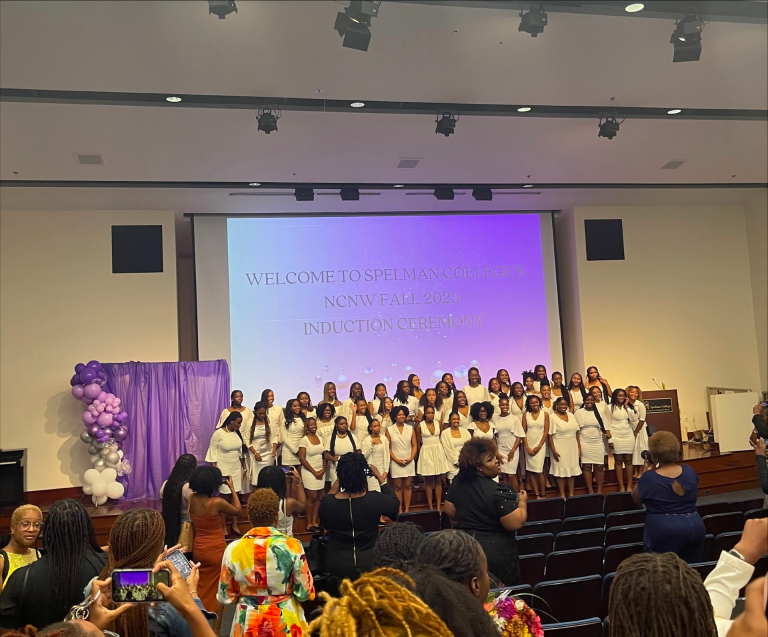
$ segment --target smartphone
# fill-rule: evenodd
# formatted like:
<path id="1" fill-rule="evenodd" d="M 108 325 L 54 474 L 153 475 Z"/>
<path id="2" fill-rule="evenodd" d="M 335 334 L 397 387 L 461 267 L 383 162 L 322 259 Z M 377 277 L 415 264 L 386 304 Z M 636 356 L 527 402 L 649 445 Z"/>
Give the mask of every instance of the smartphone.
<path id="1" fill-rule="evenodd" d="M 291 472 L 292 467 L 281 467 L 283 472 L 287 474 L 287 473 Z"/>
<path id="2" fill-rule="evenodd" d="M 768 401 L 761 401 L 761 405 L 764 407 L 768 407 Z"/>
<path id="3" fill-rule="evenodd" d="M 157 584 L 162 583 L 170 587 L 171 575 L 168 569 L 162 569 L 155 573 L 150 569 L 115 569 L 112 573 L 112 598 L 114 602 L 123 602 L 146 603 L 164 601 L 164 597 L 156 588 Z"/>
<path id="4" fill-rule="evenodd" d="M 189 561 L 180 550 L 177 549 L 167 554 L 165 559 L 171 562 L 181 575 L 186 579 L 190 575 L 192 569 Z"/>

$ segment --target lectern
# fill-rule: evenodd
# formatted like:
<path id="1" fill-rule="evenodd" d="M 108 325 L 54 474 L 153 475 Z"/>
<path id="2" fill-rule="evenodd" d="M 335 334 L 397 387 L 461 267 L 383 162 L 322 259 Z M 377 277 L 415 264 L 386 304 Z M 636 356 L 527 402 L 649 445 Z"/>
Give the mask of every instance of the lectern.
<path id="1" fill-rule="evenodd" d="M 642 396 L 642 400 L 646 407 L 646 423 L 654 426 L 657 431 L 667 431 L 673 434 L 682 443 L 678 398 L 676 390 L 656 390 L 652 391 L 643 391 Z"/>

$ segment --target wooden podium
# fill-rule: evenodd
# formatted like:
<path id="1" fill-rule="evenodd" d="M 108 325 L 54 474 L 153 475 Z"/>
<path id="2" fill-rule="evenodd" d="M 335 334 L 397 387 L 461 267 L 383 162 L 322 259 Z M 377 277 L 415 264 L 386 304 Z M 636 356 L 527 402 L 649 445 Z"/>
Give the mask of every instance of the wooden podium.
<path id="1" fill-rule="evenodd" d="M 642 395 L 642 399 L 646 407 L 646 423 L 655 427 L 656 431 L 668 431 L 673 434 L 682 444 L 680 415 L 679 410 L 678 398 L 676 390 L 656 390 L 654 391 L 643 391 Z"/>

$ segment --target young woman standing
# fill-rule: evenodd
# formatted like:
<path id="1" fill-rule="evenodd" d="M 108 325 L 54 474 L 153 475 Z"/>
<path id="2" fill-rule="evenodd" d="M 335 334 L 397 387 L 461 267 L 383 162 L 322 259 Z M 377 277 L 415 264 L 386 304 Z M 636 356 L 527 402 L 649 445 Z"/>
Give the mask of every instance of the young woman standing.
<path id="1" fill-rule="evenodd" d="M 510 396 L 511 390 L 511 383 L 509 373 L 506 369 L 499 369 L 496 374 L 501 386 L 501 392 L 505 393 L 508 396 Z"/>
<path id="2" fill-rule="evenodd" d="M 337 478 L 336 469 L 339 458 L 346 453 L 352 453 L 356 452 L 358 448 L 354 436 L 349 433 L 347 419 L 343 416 L 336 416 L 333 431 L 327 440 L 325 446 L 324 457 L 328 464 L 328 474 L 331 485 L 333 485 Z"/>
<path id="3" fill-rule="evenodd" d="M 454 412 L 449 415 L 448 424 L 448 428 L 443 431 L 440 436 L 441 443 L 449 466 L 448 475 L 448 480 L 453 480 L 458 473 L 459 469 L 458 460 L 460 451 L 466 441 L 470 440 L 471 436 L 468 430 L 461 426 L 461 418 L 458 413 Z"/>
<path id="4" fill-rule="evenodd" d="M 530 476 L 530 481 L 537 499 L 543 499 L 546 489 L 543 471 L 546 454 L 545 449 L 550 429 L 550 416 L 541 410 L 541 399 L 537 396 L 529 396 L 526 401 L 524 414 L 522 420 L 522 425 L 526 435 L 524 446 L 526 453 L 526 471 Z"/>
<path id="5" fill-rule="evenodd" d="M 305 434 L 305 423 L 300 403 L 298 399 L 292 399 L 287 402 L 284 412 L 284 420 L 281 427 L 280 436 L 282 443 L 282 447 L 281 466 L 285 468 L 292 468 L 298 476 L 300 465 L 298 454 L 298 449 L 299 443 Z M 289 488 L 288 497 L 295 497 L 293 490 L 293 483 L 289 483 Z"/>
<path id="6" fill-rule="evenodd" d="M 642 398 L 641 389 L 637 386 L 631 385 L 626 388 L 628 409 L 631 407 L 635 409 L 629 411 L 635 432 L 636 440 L 635 448 L 633 454 L 633 476 L 636 480 L 643 474 L 645 463 L 642 457 L 642 452 L 649 449 L 649 442 L 646 425 L 646 408 Z"/>
<path id="7" fill-rule="evenodd" d="M 242 424 L 245 429 L 249 428 L 253 420 L 253 413 L 251 409 L 242 405 L 243 401 L 243 393 L 239 390 L 235 390 L 231 392 L 231 402 L 230 406 L 222 411 L 219 419 L 216 425 L 216 429 L 222 428 L 224 422 L 231 413 L 236 412 L 240 413 L 242 416 Z"/>
<path id="8" fill-rule="evenodd" d="M 615 470 L 620 491 L 632 491 L 632 458 L 635 446 L 635 434 L 627 404 L 627 396 L 624 389 L 619 388 L 614 390 L 609 408 L 611 437 L 609 447 L 613 452 Z"/>
<path id="9" fill-rule="evenodd" d="M 592 478 L 595 474 L 597 482 L 597 493 L 602 493 L 604 481 L 605 440 L 610 434 L 605 425 L 601 411 L 596 407 L 594 395 L 590 392 L 585 399 L 582 408 L 578 409 L 574 414 L 579 427 L 579 438 L 581 446 L 581 462 L 588 493 L 594 493 Z"/>
<path id="10" fill-rule="evenodd" d="M 417 442 L 420 449 L 417 467 L 417 473 L 424 478 L 428 509 L 433 510 L 433 494 L 438 512 L 442 512 L 442 476 L 447 473 L 449 469 L 447 460 L 440 441 L 440 426 L 435 420 L 435 410 L 433 406 L 427 405 L 424 409 L 424 419 L 417 430 Z"/>
<path id="11" fill-rule="evenodd" d="M 568 398 L 570 402 L 569 408 L 572 413 L 582 405 L 587 393 L 583 383 L 582 376 L 578 373 L 572 373 L 567 389 L 568 393 L 567 399 Z"/>
<path id="12" fill-rule="evenodd" d="M 298 393 L 297 398 L 300 402 L 302 414 L 305 420 L 309 417 L 316 418 L 316 412 L 314 407 L 311 402 L 311 398 L 308 392 L 303 391 Z"/>
<path id="13" fill-rule="evenodd" d="M 381 402 L 387 395 L 387 386 L 383 383 L 379 383 L 375 386 L 373 399 L 368 403 L 368 410 L 371 416 L 375 417 L 380 408 Z"/>
<path id="14" fill-rule="evenodd" d="M 362 384 L 358 382 L 353 382 L 350 386 L 349 393 L 349 397 L 343 401 L 341 407 L 337 408 L 337 413 L 349 419 L 352 414 L 352 406 L 361 398 L 365 400 L 364 390 Z M 350 423 L 350 429 L 351 427 L 351 421 Z"/>
<path id="15" fill-rule="evenodd" d="M 458 413 L 461 419 L 460 423 L 461 427 L 466 429 L 471 423 L 471 415 L 470 408 L 466 394 L 460 390 L 455 392 L 454 393 L 454 399 L 453 412 Z"/>
<path id="16" fill-rule="evenodd" d="M 553 417 L 548 439 L 550 444 L 553 463 L 551 472 L 555 475 L 561 499 L 566 499 L 565 487 L 567 483 L 568 497 L 574 496 L 575 477 L 581 474 L 579 459 L 581 452 L 581 446 L 579 434 L 579 425 L 574 415 L 570 412 L 567 401 L 563 397 L 555 400 L 555 413 Z"/>
<path id="17" fill-rule="evenodd" d="M 604 470 L 608 471 L 609 440 L 611 436 L 610 429 L 611 418 L 610 413 L 610 407 L 608 403 L 603 401 L 601 388 L 593 387 L 589 390 L 589 394 L 593 397 L 596 409 L 601 415 L 606 431 L 606 436 L 604 440 Z"/>
<path id="18" fill-rule="evenodd" d="M 373 418 L 367 412 L 368 402 L 363 398 L 359 398 L 350 408 L 351 413 L 348 422 L 351 433 L 355 436 L 358 448 L 360 448 L 363 440 L 368 434 L 368 427 Z"/>
<path id="19" fill-rule="evenodd" d="M 501 392 L 501 384 L 498 378 L 494 377 L 490 379 L 488 386 L 488 390 L 490 398 L 490 401 L 493 406 L 496 413 L 498 413 L 499 409 L 499 395 Z"/>
<path id="20" fill-rule="evenodd" d="M 394 396 L 393 404 L 395 407 L 400 406 L 407 408 L 407 415 L 406 419 L 409 423 L 413 423 L 416 418 L 418 410 L 418 400 L 411 395 L 411 388 L 407 380 L 402 380 L 398 382 L 396 392 Z"/>
<path id="21" fill-rule="evenodd" d="M 496 435 L 496 430 L 492 420 L 494 412 L 494 408 L 488 400 L 480 403 L 475 403 L 471 408 L 472 423 L 469 425 L 468 429 L 473 438 L 478 438 L 495 439 Z"/>
<path id="22" fill-rule="evenodd" d="M 432 388 L 428 388 L 423 394 L 419 401 L 419 410 L 417 416 L 417 421 L 421 422 L 424 418 L 424 412 L 427 406 L 433 407 L 435 414 L 434 421 L 440 426 L 442 423 L 441 419 L 442 407 L 442 402 L 438 395 L 436 390 Z"/>
<path id="23" fill-rule="evenodd" d="M 389 473 L 390 464 L 389 441 L 385 435 L 382 435 L 382 430 L 381 423 L 375 417 L 368 426 L 369 435 L 364 438 L 362 443 L 361 450 L 370 467 L 374 465 L 385 482 Z M 368 491 L 380 491 L 380 484 L 378 480 L 375 476 L 368 476 Z"/>
<path id="24" fill-rule="evenodd" d="M 440 380 L 435 387 L 441 405 L 440 412 L 436 417 L 441 424 L 441 429 L 446 429 L 449 425 L 448 420 L 453 408 L 453 398 L 450 387 L 447 382 Z"/>
<path id="25" fill-rule="evenodd" d="M 534 376 L 531 371 L 526 371 L 522 374 L 524 390 L 524 395 L 527 397 L 533 395 L 538 395 L 539 392 L 535 389 Z"/>
<path id="26" fill-rule="evenodd" d="M 392 400 L 390 397 L 386 397 L 381 401 L 376 418 L 381 423 L 381 431 L 383 435 L 392 424 L 392 421 L 390 415 L 392 409 L 394 405 Z"/>
<path id="27" fill-rule="evenodd" d="M 230 476 L 234 489 L 223 483 L 219 489 L 220 494 L 227 496 L 232 503 L 239 502 L 238 494 L 243 492 L 243 482 L 247 474 L 246 457 L 247 451 L 240 430 L 243 420 L 242 414 L 238 411 L 232 411 L 226 419 L 221 427 L 216 430 L 211 438 L 205 461 L 218 468 L 224 476 Z M 228 520 L 236 534 L 242 534 L 238 527 L 237 517 Z"/>
<path id="28" fill-rule="evenodd" d="M 324 442 L 330 436 L 334 428 L 335 409 L 331 403 L 322 403 L 316 408 L 317 418 L 316 424 L 317 428 L 317 434 Z"/>
<path id="29" fill-rule="evenodd" d="M 552 373 L 551 382 L 551 395 L 554 400 L 559 397 L 563 397 L 570 401 L 569 395 L 567 393 L 563 380 L 563 376 L 560 372 L 556 371 Z"/>
<path id="30" fill-rule="evenodd" d="M 447 372 L 442 375 L 441 380 L 445 382 L 449 385 L 451 392 L 455 392 L 457 389 L 456 384 L 455 386 L 453 375 Z"/>
<path id="31" fill-rule="evenodd" d="M 326 466 L 326 461 L 324 456 L 325 446 L 318 434 L 317 422 L 315 418 L 310 417 L 306 422 L 306 434 L 299 443 L 298 456 L 301 466 L 301 475 L 306 495 L 306 506 L 305 510 L 307 527 L 307 531 L 319 531 L 319 522 L 318 511 L 320 500 L 324 493 L 324 489 Z"/>
<path id="32" fill-rule="evenodd" d="M 267 416 L 269 419 L 270 425 L 278 430 L 279 432 L 284 420 L 284 415 L 283 410 L 280 406 L 275 404 L 275 397 L 274 392 L 270 389 L 264 389 L 261 395 L 260 403 L 267 405 Z"/>
<path id="33" fill-rule="evenodd" d="M 494 418 L 494 422 L 498 438 L 498 444 L 499 452 L 502 458 L 500 478 L 502 482 L 512 485 L 516 491 L 520 489 L 517 475 L 519 464 L 519 447 L 526 435 L 520 419 L 510 413 L 510 404 L 508 398 L 502 397 L 499 401 L 500 414 Z"/>
<path id="34" fill-rule="evenodd" d="M 524 387 L 520 382 L 514 382 L 511 387 L 510 403 L 510 413 L 516 416 L 522 420 L 524 414 L 526 409 L 526 399 Z"/>
<path id="35" fill-rule="evenodd" d="M 386 433 L 390 446 L 391 465 L 389 474 L 393 481 L 393 487 L 400 503 L 402 511 L 409 512 L 412 494 L 413 477 L 415 473 L 415 464 L 414 459 L 418 451 L 416 434 L 412 425 L 406 423 L 408 409 L 403 406 L 394 406 L 390 414 L 393 420 L 393 425 L 387 429 Z"/>
<path id="36" fill-rule="evenodd" d="M 336 387 L 334 383 L 329 381 L 324 384 L 323 393 L 323 403 L 329 403 L 333 406 L 337 416 L 342 403 L 338 400 Z"/>
<path id="37" fill-rule="evenodd" d="M 252 485 L 256 485 L 260 471 L 265 467 L 274 465 L 280 440 L 278 427 L 270 425 L 266 404 L 260 402 L 255 404 L 253 411 L 255 417 L 250 427 L 245 429 L 244 443 L 248 450 L 250 481 Z"/>
<path id="38" fill-rule="evenodd" d="M 410 374 L 407 379 L 409 385 L 411 389 L 411 395 L 419 401 L 422 397 L 425 392 L 421 389 L 420 382 L 420 378 L 415 374 Z"/>
<path id="39" fill-rule="evenodd" d="M 601 391 L 602 395 L 602 399 L 607 405 L 610 401 L 612 391 L 608 381 L 601 377 L 599 373 L 598 368 L 594 366 L 587 367 L 587 377 L 586 388 L 589 392 L 594 387 L 598 387 Z"/>
<path id="40" fill-rule="evenodd" d="M 490 396 L 487 388 L 481 384 L 481 379 L 479 371 L 477 367 L 471 367 L 468 371 L 468 384 L 463 389 L 468 401 L 470 407 L 476 403 L 490 400 Z"/>
<path id="41" fill-rule="evenodd" d="M 539 393 L 542 384 L 551 384 L 547 376 L 547 372 L 546 367 L 542 364 L 537 364 L 534 368 L 533 375 L 534 373 L 534 389 Z"/>

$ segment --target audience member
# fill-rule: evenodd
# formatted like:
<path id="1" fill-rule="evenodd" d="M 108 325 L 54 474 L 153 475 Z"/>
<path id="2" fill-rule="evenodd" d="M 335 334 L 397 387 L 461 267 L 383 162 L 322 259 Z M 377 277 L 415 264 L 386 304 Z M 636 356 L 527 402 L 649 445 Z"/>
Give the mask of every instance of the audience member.
<path id="1" fill-rule="evenodd" d="M 753 409 L 753 416 L 752 421 L 757 435 L 767 441 L 768 441 L 768 406 L 762 403 L 758 403 Z"/>
<path id="2" fill-rule="evenodd" d="M 300 602 L 314 598 L 313 580 L 301 542 L 277 530 L 280 500 L 273 490 L 259 487 L 248 499 L 248 516 L 252 527 L 243 538 L 231 543 L 224 553 L 217 599 L 222 604 L 238 604 L 232 631 L 233 635 L 307 634 L 307 623 Z M 271 467 L 262 469 L 262 475 Z"/>
<path id="3" fill-rule="evenodd" d="M 72 499 L 56 501 L 49 510 L 42 531 L 44 555 L 30 565 L 18 569 L 8 578 L 0 599 L 0 627 L 14 628 L 28 624 L 44 626 L 61 620 L 72 606 L 82 600 L 82 590 L 91 579 L 100 573 L 106 563 L 107 557 L 96 544 L 94 528 L 82 503 Z"/>
<path id="4" fill-rule="evenodd" d="M 515 492 L 511 486 L 493 481 L 500 474 L 500 465 L 494 440 L 474 438 L 466 442 L 459 455 L 459 472 L 457 478 L 453 481 L 446 497 L 444 512 L 456 523 L 457 527 L 473 536 L 483 548 L 488 559 L 490 571 L 507 586 L 520 585 L 520 570 L 515 531 L 523 526 L 527 519 L 527 496 L 525 491 Z"/>
<path id="5" fill-rule="evenodd" d="M 745 596 L 744 611 L 733 622 L 726 637 L 765 637 L 768 633 L 768 614 L 766 610 L 768 595 L 768 578 L 764 577 L 755 580 L 746 587 Z"/>
<path id="6" fill-rule="evenodd" d="M 381 532 L 373 551 L 373 568 L 388 567 L 404 570 L 413 565 L 417 549 L 425 538 L 422 528 L 410 522 L 396 523 L 386 526 Z"/>
<path id="7" fill-rule="evenodd" d="M 766 440 L 762 438 L 758 438 L 754 444 L 756 458 L 758 477 L 761 489 L 764 494 L 768 495 L 768 467 L 766 461 Z"/>
<path id="8" fill-rule="evenodd" d="M 182 529 L 186 526 L 191 524 L 189 517 L 189 499 L 193 493 L 188 483 L 190 477 L 197 466 L 197 459 L 192 454 L 183 454 L 177 460 L 171 473 L 160 489 L 160 496 L 162 500 L 162 513 L 166 529 L 165 546 L 173 546 L 183 540 L 182 544 L 190 551 L 192 547 L 187 545 L 190 536 L 189 529 L 182 537 Z"/>
<path id="9" fill-rule="evenodd" d="M 701 562 L 706 531 L 696 507 L 698 491 L 698 476 L 690 466 L 679 464 L 682 449 L 678 440 L 671 432 L 658 431 L 648 440 L 652 467 L 643 474 L 632 492 L 632 497 L 636 504 L 644 504 L 646 508 L 644 535 L 644 550 L 660 553 L 673 552 L 689 563 Z"/>
<path id="10" fill-rule="evenodd" d="M 262 469 L 258 476 L 256 489 L 268 488 L 277 494 L 279 501 L 279 516 L 276 526 L 277 530 L 289 537 L 293 537 L 293 530 L 294 518 L 305 511 L 306 503 L 306 496 L 300 474 L 295 468 L 291 468 L 285 473 L 281 467 L 275 466 L 267 466 Z M 286 497 L 286 480 L 290 480 L 296 483 L 298 487 L 293 490 L 298 498 Z"/>
<path id="11" fill-rule="evenodd" d="M 3 548 L 0 552 L 0 593 L 2 592 L 3 586 L 11 574 L 17 569 L 30 564 L 40 558 L 40 553 L 35 547 L 43 522 L 43 516 L 41 511 L 36 505 L 22 505 L 12 512 L 10 526 L 11 535 L 7 543 L 3 542 Z"/>

